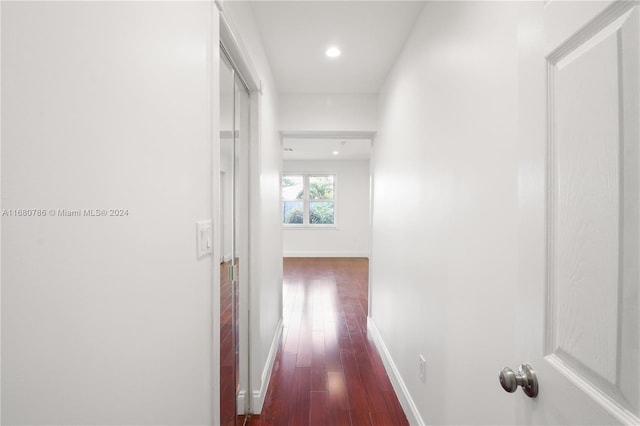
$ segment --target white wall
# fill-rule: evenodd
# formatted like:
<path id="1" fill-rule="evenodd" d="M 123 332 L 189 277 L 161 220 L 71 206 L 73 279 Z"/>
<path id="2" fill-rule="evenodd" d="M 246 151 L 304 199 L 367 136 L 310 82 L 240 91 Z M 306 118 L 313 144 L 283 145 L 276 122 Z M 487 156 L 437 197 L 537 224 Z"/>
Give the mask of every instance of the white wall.
<path id="1" fill-rule="evenodd" d="M 501 390 L 496 372 L 504 366 L 516 366 L 527 360 L 515 359 L 517 172 L 517 21 L 515 6 L 507 2 L 428 2 L 380 95 L 380 123 L 373 154 L 374 192 L 371 276 L 372 328 L 377 329 L 404 385 L 417 413 L 408 413 L 415 422 L 419 415 L 426 424 L 513 424 L 515 396 Z M 419 381 L 419 353 L 426 357 L 426 384 Z"/>
<path id="2" fill-rule="evenodd" d="M 280 98 L 280 131 L 375 131 L 377 127 L 377 95 L 373 94 L 282 94 Z"/>
<path id="3" fill-rule="evenodd" d="M 213 113 L 211 99 L 212 52 L 217 44 L 217 20 L 211 20 L 211 4 L 204 2 L 41 2 L 2 3 L 2 201 L 4 209 L 128 209 L 127 217 L 3 217 L 2 222 L 2 424 L 207 424 L 211 422 L 212 394 L 211 257 L 196 260 L 195 221 L 211 217 L 211 129 Z"/>
<path id="4" fill-rule="evenodd" d="M 289 257 L 369 257 L 369 238 L 370 230 L 369 213 L 370 191 L 370 169 L 368 160 L 359 160 L 343 161 L 284 161 L 284 173 L 333 173 L 337 175 L 336 185 L 337 207 L 336 216 L 337 228 L 327 229 L 301 228 L 284 228 L 283 232 L 284 240 L 284 256 Z"/>
<path id="5" fill-rule="evenodd" d="M 282 154 L 278 125 L 278 94 L 262 44 L 254 22 L 253 13 L 249 3 L 245 1 L 226 1 L 224 5 L 223 12 L 239 39 L 251 62 L 257 77 L 262 83 L 262 95 L 258 97 L 259 131 L 259 144 L 251 147 L 255 162 L 252 166 L 256 172 L 252 183 L 257 190 L 252 193 L 251 230 L 251 293 L 250 297 L 251 321 L 251 377 L 250 392 L 253 410 L 257 413 L 261 410 L 278 341 L 278 332 L 281 326 L 282 308 L 282 234 L 280 228 L 280 178 L 282 167 Z"/>

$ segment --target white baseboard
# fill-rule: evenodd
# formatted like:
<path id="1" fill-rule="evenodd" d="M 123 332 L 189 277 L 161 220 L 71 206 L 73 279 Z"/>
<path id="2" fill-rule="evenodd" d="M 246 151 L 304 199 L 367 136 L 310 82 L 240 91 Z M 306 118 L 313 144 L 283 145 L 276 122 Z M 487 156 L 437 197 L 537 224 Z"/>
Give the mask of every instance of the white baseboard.
<path id="1" fill-rule="evenodd" d="M 283 327 L 283 321 L 281 317 L 276 327 L 276 328 L 269 352 L 268 357 L 261 376 L 261 385 L 259 390 L 252 390 L 252 402 L 251 406 L 252 410 L 252 414 L 260 414 L 263 406 L 273 367 L 282 335 Z"/>
<path id="2" fill-rule="evenodd" d="M 238 393 L 237 398 L 237 406 L 238 414 L 246 414 L 246 391 L 241 389 Z"/>
<path id="3" fill-rule="evenodd" d="M 425 424 L 395 364 L 375 324 L 369 316 L 367 319 L 367 328 L 381 357 L 387 373 L 391 381 L 400 403 L 411 425 L 415 425 L 424 426 Z"/>
<path id="4" fill-rule="evenodd" d="M 367 258 L 369 257 L 369 253 L 365 251 L 287 251 L 285 250 L 283 254 L 284 257 L 350 257 Z"/>

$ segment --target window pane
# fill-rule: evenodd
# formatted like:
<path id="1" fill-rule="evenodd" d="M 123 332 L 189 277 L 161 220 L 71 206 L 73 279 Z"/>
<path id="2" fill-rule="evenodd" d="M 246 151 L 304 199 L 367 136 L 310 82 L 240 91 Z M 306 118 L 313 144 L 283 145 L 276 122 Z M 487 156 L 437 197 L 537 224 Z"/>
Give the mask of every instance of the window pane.
<path id="1" fill-rule="evenodd" d="M 310 224 L 334 224 L 334 202 L 310 202 Z"/>
<path id="2" fill-rule="evenodd" d="M 334 176 L 309 176 L 309 199 L 334 199 Z"/>
<path id="3" fill-rule="evenodd" d="M 288 200 L 302 199 L 304 191 L 303 190 L 303 176 L 283 176 L 282 181 L 282 195 L 283 199 Z"/>
<path id="4" fill-rule="evenodd" d="M 303 224 L 303 216 L 304 206 L 303 202 L 295 201 L 285 201 L 283 204 L 283 223 L 288 224 Z"/>

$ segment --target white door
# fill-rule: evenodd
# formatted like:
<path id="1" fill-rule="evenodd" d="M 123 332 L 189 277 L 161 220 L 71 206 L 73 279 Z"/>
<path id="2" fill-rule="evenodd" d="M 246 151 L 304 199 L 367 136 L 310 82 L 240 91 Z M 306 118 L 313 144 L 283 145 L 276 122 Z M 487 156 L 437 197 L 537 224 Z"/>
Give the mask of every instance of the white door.
<path id="1" fill-rule="evenodd" d="M 519 129 L 519 295 L 515 302 L 519 307 L 518 330 L 518 360 L 511 366 L 515 371 L 520 363 L 529 363 L 538 375 L 539 393 L 535 399 L 516 390 L 518 424 L 640 424 L 639 242 L 640 238 L 639 131 L 640 122 L 639 59 L 640 31 L 638 2 L 576 2 L 554 1 L 522 4 L 519 31 L 520 60 Z"/>

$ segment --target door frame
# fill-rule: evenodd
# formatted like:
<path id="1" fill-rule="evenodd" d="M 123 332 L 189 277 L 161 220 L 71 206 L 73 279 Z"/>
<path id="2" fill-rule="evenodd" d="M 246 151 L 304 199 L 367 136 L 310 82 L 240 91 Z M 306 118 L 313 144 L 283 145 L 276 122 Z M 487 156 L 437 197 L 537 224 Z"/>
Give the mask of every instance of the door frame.
<path id="1" fill-rule="evenodd" d="M 241 387 L 237 402 L 238 414 L 250 414 L 252 410 L 250 397 L 252 386 L 252 368 L 251 343 L 253 336 L 250 330 L 258 329 L 252 322 L 251 309 L 258 301 L 253 293 L 252 277 L 257 277 L 258 253 L 251 247 L 258 247 L 257 240 L 258 233 L 251 229 L 250 225 L 259 210 L 259 167 L 258 148 L 260 140 L 260 117 L 259 110 L 261 90 L 261 83 L 242 44 L 224 14 L 223 0 L 216 0 L 212 12 L 212 60 L 212 80 L 211 84 L 213 124 L 212 129 L 212 172 L 210 177 L 212 192 L 212 203 L 211 208 L 213 219 L 212 229 L 214 234 L 212 272 L 212 348 L 212 424 L 220 424 L 220 379 L 219 374 L 220 356 L 219 352 L 220 346 L 220 260 L 223 234 L 220 212 L 221 195 L 219 187 L 221 167 L 220 148 L 220 87 L 219 83 L 221 62 L 222 46 L 238 76 L 249 93 L 250 125 L 248 163 L 249 209 L 247 215 L 249 247 L 247 249 L 248 256 L 246 269 L 243 273 L 243 280 L 248 290 L 241 318 L 239 339 L 241 348 L 239 371 Z"/>
<path id="2" fill-rule="evenodd" d="M 374 146 L 377 131 L 280 131 L 281 147 L 284 147 L 284 139 L 361 139 L 370 141 L 369 170 L 369 211 L 368 260 L 369 258 L 368 267 L 368 300 L 367 315 L 371 316 L 371 274 L 372 252 L 372 239 L 373 229 L 372 225 L 373 211 L 373 185 L 374 187 L 373 174 Z"/>

